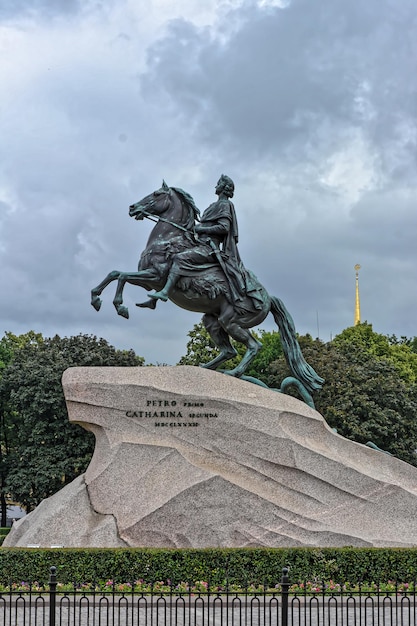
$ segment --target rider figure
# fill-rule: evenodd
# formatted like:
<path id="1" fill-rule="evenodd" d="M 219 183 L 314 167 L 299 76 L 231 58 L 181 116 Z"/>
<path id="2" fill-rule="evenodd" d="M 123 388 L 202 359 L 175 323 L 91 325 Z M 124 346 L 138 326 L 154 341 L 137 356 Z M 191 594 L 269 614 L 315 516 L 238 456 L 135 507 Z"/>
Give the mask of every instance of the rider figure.
<path id="1" fill-rule="evenodd" d="M 247 284 L 248 276 L 242 264 L 237 247 L 238 237 L 238 226 L 234 206 L 230 199 L 234 194 L 234 183 L 228 176 L 222 175 L 217 183 L 215 191 L 218 196 L 218 200 L 209 206 L 203 213 L 200 223 L 195 226 L 195 231 L 198 237 L 197 243 L 193 248 L 185 250 L 174 255 L 165 285 L 160 291 L 148 295 L 153 299 L 167 301 L 178 279 L 183 276 L 194 276 L 202 271 L 211 269 L 215 266 L 220 264 L 224 272 L 234 300 L 241 300 L 250 289 Z"/>

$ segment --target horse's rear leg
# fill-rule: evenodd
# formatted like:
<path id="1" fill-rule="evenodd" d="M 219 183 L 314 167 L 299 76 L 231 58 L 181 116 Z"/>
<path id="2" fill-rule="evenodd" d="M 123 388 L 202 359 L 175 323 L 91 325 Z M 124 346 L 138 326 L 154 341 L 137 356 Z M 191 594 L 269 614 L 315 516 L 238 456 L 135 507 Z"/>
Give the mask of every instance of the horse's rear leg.
<path id="1" fill-rule="evenodd" d="M 113 281 L 119 279 L 121 272 L 114 270 L 108 274 L 104 280 L 96 287 L 91 290 L 91 305 L 96 309 L 94 310 L 99 311 L 101 307 L 102 301 L 99 297 L 104 289 Z"/>
<path id="2" fill-rule="evenodd" d="M 228 306 L 226 310 L 219 318 L 219 322 L 227 334 L 237 341 L 245 345 L 247 349 L 243 357 L 238 366 L 231 370 L 225 370 L 225 373 L 237 377 L 239 377 L 243 375 L 247 368 L 263 345 L 253 337 L 249 330 L 241 327 L 237 322 L 234 313 Z"/>
<path id="3" fill-rule="evenodd" d="M 228 335 L 220 324 L 217 318 L 213 315 L 205 314 L 202 321 L 206 329 L 216 346 L 220 350 L 220 354 L 208 363 L 202 365 L 202 367 L 210 369 L 216 369 L 219 365 L 236 356 L 237 352 L 231 343 Z"/>

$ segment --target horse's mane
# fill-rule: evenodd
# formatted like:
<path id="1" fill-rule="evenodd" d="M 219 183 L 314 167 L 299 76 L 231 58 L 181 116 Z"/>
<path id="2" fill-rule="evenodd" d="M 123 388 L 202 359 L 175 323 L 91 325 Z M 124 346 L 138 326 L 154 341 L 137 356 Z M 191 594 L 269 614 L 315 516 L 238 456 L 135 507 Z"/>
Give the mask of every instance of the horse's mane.
<path id="1" fill-rule="evenodd" d="M 187 207 L 190 213 L 189 220 L 185 227 L 188 228 L 192 228 L 196 220 L 199 221 L 200 215 L 200 211 L 197 207 L 191 195 L 187 192 L 181 189 L 182 188 L 172 187 L 171 189 L 175 191 L 180 197 Z"/>

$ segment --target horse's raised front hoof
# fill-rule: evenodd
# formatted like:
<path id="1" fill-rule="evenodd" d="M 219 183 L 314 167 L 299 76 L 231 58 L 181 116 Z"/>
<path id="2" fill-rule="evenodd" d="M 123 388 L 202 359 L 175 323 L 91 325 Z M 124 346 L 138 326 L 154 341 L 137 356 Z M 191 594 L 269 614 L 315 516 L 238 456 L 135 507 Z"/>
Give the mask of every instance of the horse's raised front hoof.
<path id="1" fill-rule="evenodd" d="M 117 312 L 118 314 L 126 319 L 129 319 L 129 313 L 128 308 L 122 305 L 119 305 L 117 308 Z"/>
<path id="2" fill-rule="evenodd" d="M 98 311 L 101 309 L 102 301 L 98 296 L 93 296 L 91 300 L 91 304 L 97 312 Z"/>
<path id="3" fill-rule="evenodd" d="M 157 305 L 157 300 L 155 299 L 150 299 L 142 303 L 136 303 L 136 306 L 142 308 L 146 308 L 155 309 Z"/>

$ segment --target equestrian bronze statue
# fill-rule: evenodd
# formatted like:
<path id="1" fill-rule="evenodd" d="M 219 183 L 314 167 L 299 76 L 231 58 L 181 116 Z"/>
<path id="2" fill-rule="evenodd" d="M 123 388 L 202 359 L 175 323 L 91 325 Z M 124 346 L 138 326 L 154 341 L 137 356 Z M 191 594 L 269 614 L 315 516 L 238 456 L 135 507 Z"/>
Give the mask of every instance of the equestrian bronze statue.
<path id="1" fill-rule="evenodd" d="M 216 186 L 217 201 L 210 205 L 201 216 L 191 196 L 181 189 L 163 184 L 161 188 L 129 207 L 129 215 L 137 220 L 150 219 L 156 222 L 135 272 L 112 271 L 91 293 L 91 304 L 98 311 L 101 306 L 100 293 L 113 281 L 118 281 L 113 303 L 119 315 L 129 318 L 128 308 L 123 305 L 123 290 L 126 283 L 139 286 L 150 292 L 146 301 L 136 306 L 154 308 L 158 301 L 169 300 L 187 310 L 203 313 L 203 323 L 219 352 L 218 356 L 202 366 L 214 370 L 237 354 L 229 338 L 246 345 L 246 351 L 241 361 L 233 370 L 221 370 L 230 375 L 245 378 L 244 372 L 263 345 L 252 336 L 250 329 L 261 324 L 268 314 L 272 314 L 278 326 L 284 353 L 292 375 L 286 383 L 296 385 L 306 401 L 312 403 L 310 394 L 321 388 L 323 380 L 304 359 L 297 340 L 293 321 L 280 299 L 269 294 L 250 270 L 245 268 L 239 256 L 237 219 L 233 203 L 234 183 L 229 177 L 222 175 Z"/>

